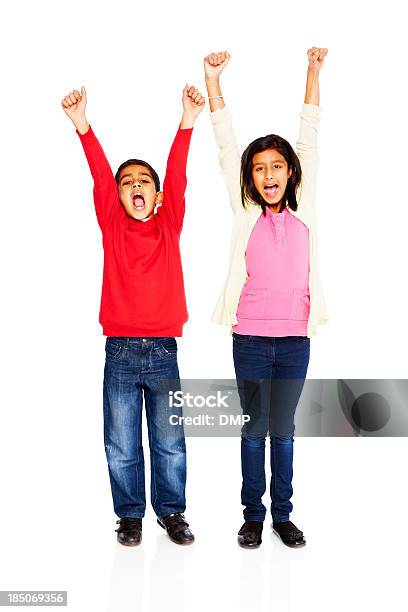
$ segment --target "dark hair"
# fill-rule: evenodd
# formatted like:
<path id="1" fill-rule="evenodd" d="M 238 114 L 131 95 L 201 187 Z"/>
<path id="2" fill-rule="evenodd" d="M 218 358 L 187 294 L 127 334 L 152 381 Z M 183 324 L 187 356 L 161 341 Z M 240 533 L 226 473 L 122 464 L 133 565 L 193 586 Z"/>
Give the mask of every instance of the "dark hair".
<path id="1" fill-rule="evenodd" d="M 157 173 L 152 166 L 143 160 L 137 159 L 129 159 L 122 163 L 119 167 L 115 175 L 115 179 L 117 184 L 119 183 L 119 179 L 121 171 L 126 167 L 130 165 L 140 165 L 146 167 L 150 172 L 152 176 L 155 186 L 156 192 L 160 192 L 160 181 L 159 177 Z"/>
<path id="2" fill-rule="evenodd" d="M 274 133 L 260 138 L 251 142 L 241 156 L 241 195 L 242 205 L 246 207 L 246 201 L 250 201 L 261 206 L 264 216 L 266 213 L 266 207 L 267 203 L 255 187 L 252 176 L 252 161 L 255 154 L 268 149 L 275 149 L 284 157 L 288 165 L 288 170 L 292 169 L 292 173 L 288 181 L 283 199 L 286 204 L 293 210 L 297 210 L 296 190 L 301 180 L 301 167 L 299 159 L 289 142 Z"/>

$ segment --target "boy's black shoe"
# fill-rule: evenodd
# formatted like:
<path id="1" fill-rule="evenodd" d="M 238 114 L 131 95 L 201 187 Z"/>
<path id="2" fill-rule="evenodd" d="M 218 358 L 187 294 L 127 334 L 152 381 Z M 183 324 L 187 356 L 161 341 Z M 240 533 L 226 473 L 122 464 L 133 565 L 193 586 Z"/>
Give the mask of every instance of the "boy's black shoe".
<path id="1" fill-rule="evenodd" d="M 160 526 L 167 531 L 167 533 L 172 541 L 178 544 L 189 544 L 194 542 L 194 536 L 189 528 L 189 524 L 185 520 L 183 513 L 174 513 L 163 517 L 159 517 L 157 521 Z"/>
<path id="2" fill-rule="evenodd" d="M 261 545 L 262 541 L 261 535 L 263 528 L 263 522 L 250 521 L 246 521 L 239 531 L 238 534 L 238 542 L 241 547 L 248 548 L 257 548 Z"/>
<path id="3" fill-rule="evenodd" d="M 306 542 L 303 536 L 303 532 L 296 527 L 291 521 L 285 521 L 287 522 L 273 523 L 273 530 L 275 534 L 279 537 L 284 544 L 290 547 L 294 548 L 304 546 Z"/>
<path id="4" fill-rule="evenodd" d="M 124 545 L 129 546 L 135 546 L 140 544 L 142 537 L 142 518 L 125 517 L 115 522 L 120 526 L 115 530 L 117 533 L 117 538 L 118 542 Z"/>

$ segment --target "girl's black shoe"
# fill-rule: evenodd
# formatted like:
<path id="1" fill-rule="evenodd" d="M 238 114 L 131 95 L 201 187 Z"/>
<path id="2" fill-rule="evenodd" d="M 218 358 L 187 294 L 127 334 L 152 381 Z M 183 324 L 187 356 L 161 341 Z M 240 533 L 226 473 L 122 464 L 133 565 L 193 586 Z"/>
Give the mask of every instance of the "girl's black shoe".
<path id="1" fill-rule="evenodd" d="M 278 536 L 285 545 L 290 547 L 297 548 L 305 545 L 306 542 L 303 536 L 303 532 L 296 527 L 291 521 L 273 523 L 273 529 L 274 533 Z"/>
<path id="2" fill-rule="evenodd" d="M 246 521 L 239 531 L 238 534 L 238 542 L 241 547 L 248 548 L 257 548 L 261 545 L 262 541 L 261 537 L 263 526 L 263 522 Z"/>

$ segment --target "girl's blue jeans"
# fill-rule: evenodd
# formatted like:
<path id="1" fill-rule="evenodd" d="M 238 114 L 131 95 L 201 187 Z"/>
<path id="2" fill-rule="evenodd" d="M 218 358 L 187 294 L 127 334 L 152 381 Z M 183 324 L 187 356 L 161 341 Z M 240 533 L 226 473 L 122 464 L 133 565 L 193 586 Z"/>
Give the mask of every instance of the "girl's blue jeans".
<path id="1" fill-rule="evenodd" d="M 308 366 L 310 353 L 310 338 L 301 336 L 269 337 L 244 335 L 233 333 L 233 352 L 234 364 L 242 410 L 251 419 L 243 428 L 241 438 L 241 451 L 242 481 L 241 499 L 244 509 L 244 520 L 264 522 L 266 509 L 262 502 L 262 497 L 266 490 L 265 465 L 265 437 L 270 434 L 270 451 L 271 479 L 270 483 L 271 511 L 273 522 L 283 522 L 288 520 L 293 507 L 290 500 L 292 496 L 294 425 L 295 412 L 303 388 Z"/>

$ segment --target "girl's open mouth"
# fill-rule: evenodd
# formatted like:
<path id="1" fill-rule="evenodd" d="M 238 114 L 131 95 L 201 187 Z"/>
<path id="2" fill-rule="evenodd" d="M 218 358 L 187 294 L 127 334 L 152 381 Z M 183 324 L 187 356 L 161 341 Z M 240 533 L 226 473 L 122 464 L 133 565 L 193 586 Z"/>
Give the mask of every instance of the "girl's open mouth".
<path id="1" fill-rule="evenodd" d="M 268 185 L 264 187 L 264 191 L 268 197 L 273 198 L 276 196 L 279 190 L 279 188 L 277 184 L 272 184 L 274 185 Z"/>
<path id="2" fill-rule="evenodd" d="M 133 205 L 136 210 L 142 210 L 145 208 L 145 204 L 143 196 L 140 194 L 134 194 L 133 197 Z"/>

